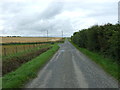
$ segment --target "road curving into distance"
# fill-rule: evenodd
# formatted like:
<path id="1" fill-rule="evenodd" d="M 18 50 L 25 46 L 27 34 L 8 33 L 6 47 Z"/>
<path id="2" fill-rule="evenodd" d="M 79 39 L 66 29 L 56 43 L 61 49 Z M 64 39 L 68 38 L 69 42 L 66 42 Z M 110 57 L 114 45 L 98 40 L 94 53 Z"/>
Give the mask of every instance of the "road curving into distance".
<path id="1" fill-rule="evenodd" d="M 83 54 L 76 49 L 67 39 L 64 44 L 60 44 L 60 48 L 58 51 L 43 69 L 39 71 L 37 78 L 34 79 L 27 84 L 26 83 L 25 88 L 118 88 L 118 82 L 115 80 L 109 75 L 96 64 Z"/>

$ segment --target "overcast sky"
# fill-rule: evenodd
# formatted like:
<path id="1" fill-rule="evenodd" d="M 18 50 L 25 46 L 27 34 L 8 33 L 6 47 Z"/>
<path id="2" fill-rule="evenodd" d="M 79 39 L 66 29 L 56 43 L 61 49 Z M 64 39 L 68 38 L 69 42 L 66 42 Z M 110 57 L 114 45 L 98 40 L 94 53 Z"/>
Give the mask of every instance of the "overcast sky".
<path id="1" fill-rule="evenodd" d="M 64 33 L 64 36 L 70 36 L 76 31 L 86 28 L 88 28 L 93 25 L 97 24 L 99 25 L 109 23 L 116 24 L 118 20 L 118 1 L 120 0 L 0 0 L 0 36 L 14 35 L 27 36 L 46 36 L 46 33 L 48 29 L 49 36 L 62 36 L 62 31 L 61 33 L 62 29 Z"/>

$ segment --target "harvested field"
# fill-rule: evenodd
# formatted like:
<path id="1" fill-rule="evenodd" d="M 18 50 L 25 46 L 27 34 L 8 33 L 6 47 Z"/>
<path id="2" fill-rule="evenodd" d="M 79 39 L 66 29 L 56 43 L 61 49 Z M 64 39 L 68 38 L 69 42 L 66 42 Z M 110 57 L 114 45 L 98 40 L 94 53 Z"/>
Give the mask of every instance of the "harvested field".
<path id="1" fill-rule="evenodd" d="M 50 42 L 54 41 L 58 41 L 63 38 L 57 37 L 47 37 L 49 38 L 45 37 L 2 37 L 2 42 L 0 42 L 1 43 L 23 43 L 36 42 L 43 42 L 52 41 Z"/>

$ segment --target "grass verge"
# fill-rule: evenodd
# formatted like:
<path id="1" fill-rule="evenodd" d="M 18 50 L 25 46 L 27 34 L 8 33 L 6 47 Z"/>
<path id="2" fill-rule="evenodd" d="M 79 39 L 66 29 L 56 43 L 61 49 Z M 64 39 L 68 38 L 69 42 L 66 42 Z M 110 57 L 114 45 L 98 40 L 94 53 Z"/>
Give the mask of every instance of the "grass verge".
<path id="1" fill-rule="evenodd" d="M 32 78 L 36 77 L 37 72 L 49 59 L 50 61 L 50 59 L 59 48 L 60 47 L 56 44 L 54 44 L 52 48 L 49 50 L 43 53 L 39 56 L 24 64 L 15 71 L 7 74 L 2 78 L 3 83 L 2 81 L 2 87 L 5 88 L 19 88 L 23 86 L 25 82 L 26 83 L 30 78 Z"/>
<path id="2" fill-rule="evenodd" d="M 104 70 L 105 71 L 108 73 L 120 82 L 120 77 L 119 74 L 120 76 L 119 68 L 120 70 L 120 65 L 118 65 L 118 63 L 113 61 L 112 59 L 106 58 L 105 58 L 101 55 L 97 53 L 87 50 L 88 49 L 78 47 L 77 45 L 70 41 L 76 48 L 87 56 L 92 60 L 101 66 Z"/>

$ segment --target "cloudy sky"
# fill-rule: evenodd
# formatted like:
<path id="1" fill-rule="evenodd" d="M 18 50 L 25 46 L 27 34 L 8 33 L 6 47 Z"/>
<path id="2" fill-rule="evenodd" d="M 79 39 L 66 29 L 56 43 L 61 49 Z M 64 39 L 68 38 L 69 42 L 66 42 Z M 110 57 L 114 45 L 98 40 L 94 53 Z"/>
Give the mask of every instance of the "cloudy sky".
<path id="1" fill-rule="evenodd" d="M 116 24 L 118 20 L 118 1 L 120 0 L 0 0 L 0 36 L 14 35 L 27 36 L 46 36 L 46 33 L 48 29 L 49 36 L 62 36 L 62 32 L 63 30 L 64 36 L 71 36 L 74 32 L 82 29 L 87 28 L 93 25 L 97 24 L 99 25 L 109 23 Z"/>

